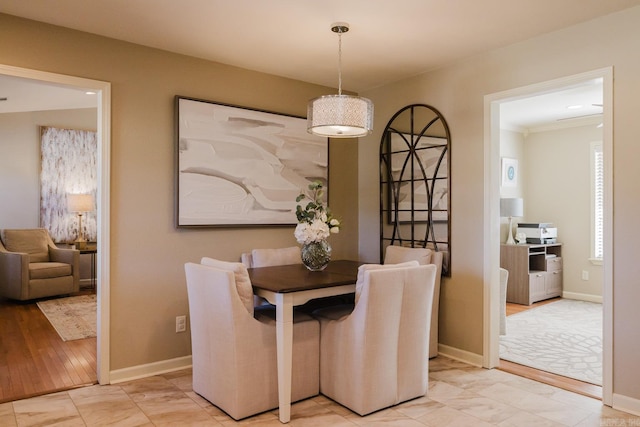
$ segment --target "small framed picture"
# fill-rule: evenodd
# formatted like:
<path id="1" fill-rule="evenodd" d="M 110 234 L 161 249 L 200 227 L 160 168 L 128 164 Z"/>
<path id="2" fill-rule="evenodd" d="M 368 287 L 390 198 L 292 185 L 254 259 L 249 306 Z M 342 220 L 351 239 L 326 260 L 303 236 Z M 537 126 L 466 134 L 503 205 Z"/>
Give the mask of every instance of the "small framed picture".
<path id="1" fill-rule="evenodd" d="M 502 186 L 509 187 L 517 187 L 518 169 L 518 161 L 517 159 L 502 157 Z"/>

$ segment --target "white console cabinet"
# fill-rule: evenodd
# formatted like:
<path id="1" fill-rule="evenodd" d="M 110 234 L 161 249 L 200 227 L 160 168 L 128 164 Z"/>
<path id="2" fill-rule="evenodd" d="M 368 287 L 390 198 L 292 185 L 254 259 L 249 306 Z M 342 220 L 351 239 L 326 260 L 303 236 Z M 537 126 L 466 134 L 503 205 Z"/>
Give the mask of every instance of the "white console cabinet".
<path id="1" fill-rule="evenodd" d="M 561 243 L 553 244 L 501 244 L 500 266 L 509 271 L 506 301 L 512 303 L 530 305 L 535 302 L 555 297 L 562 295 L 562 268 Z"/>

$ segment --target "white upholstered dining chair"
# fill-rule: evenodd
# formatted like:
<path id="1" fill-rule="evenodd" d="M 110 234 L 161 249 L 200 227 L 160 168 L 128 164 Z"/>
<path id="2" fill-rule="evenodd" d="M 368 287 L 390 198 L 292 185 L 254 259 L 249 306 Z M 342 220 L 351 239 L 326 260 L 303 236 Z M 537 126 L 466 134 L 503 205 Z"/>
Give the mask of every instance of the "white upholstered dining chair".
<path id="1" fill-rule="evenodd" d="M 267 248 L 253 249 L 251 252 L 241 253 L 241 261 L 247 268 L 276 266 L 280 265 L 301 264 L 301 249 L 297 246 L 292 247 L 278 248 Z M 263 298 L 254 294 L 254 306 L 258 307 L 271 305 Z"/>
<path id="2" fill-rule="evenodd" d="M 204 258 L 201 264 L 187 263 L 185 267 L 191 323 L 193 390 L 237 420 L 278 407 L 276 332 L 274 315 L 264 315 L 269 311 L 258 311 L 254 314 L 251 283 L 245 265 Z M 292 401 L 297 401 L 319 394 L 319 326 L 317 321 L 307 315 L 295 313 L 293 326 Z"/>
<path id="3" fill-rule="evenodd" d="M 367 414 L 426 394 L 428 387 L 428 353 L 430 320 L 436 269 L 436 265 L 418 265 L 416 261 L 399 265 L 364 265 L 360 267 L 356 287 L 356 301 L 352 312 L 349 306 L 327 308 L 317 310 L 313 313 L 320 321 L 321 330 L 320 359 L 320 389 L 321 393 L 361 415 Z"/>
<path id="4" fill-rule="evenodd" d="M 433 303 L 431 311 L 431 320 L 430 341 L 429 358 L 437 357 L 438 353 L 439 306 L 441 277 L 443 258 L 443 253 L 427 248 L 413 248 L 391 245 L 385 249 L 384 264 L 395 264 L 413 260 L 417 261 L 422 265 L 432 264 L 436 265 L 437 271 L 434 288 L 434 292 Z"/>
<path id="5" fill-rule="evenodd" d="M 301 252 L 300 247 L 296 246 L 281 248 L 268 248 L 254 249 L 250 252 L 242 253 L 241 258 L 242 263 L 248 268 L 257 267 L 263 267 L 283 265 L 294 264 L 298 264 L 302 263 L 301 258 Z"/>

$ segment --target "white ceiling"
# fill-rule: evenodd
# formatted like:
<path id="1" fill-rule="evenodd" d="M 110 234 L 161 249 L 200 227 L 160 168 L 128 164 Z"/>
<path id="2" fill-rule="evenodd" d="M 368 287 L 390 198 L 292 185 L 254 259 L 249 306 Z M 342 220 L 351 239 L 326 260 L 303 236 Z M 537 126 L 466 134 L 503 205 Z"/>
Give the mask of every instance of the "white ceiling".
<path id="1" fill-rule="evenodd" d="M 342 89 L 361 92 L 459 61 L 477 54 L 640 4 L 640 0 L 299 0 L 58 0 L 53 5 L 50 0 L 0 0 L 0 12 L 32 19 L 174 52 L 331 87 L 337 87 L 337 62 L 338 36 L 330 31 L 331 23 L 341 21 L 350 23 L 350 31 L 343 36 Z"/>
<path id="2" fill-rule="evenodd" d="M 597 125 L 602 123 L 603 101 L 603 83 L 601 78 L 566 87 L 560 90 L 503 103 L 500 106 L 500 114 L 501 128 L 522 132 L 547 130 L 556 128 L 576 126 L 592 123 Z"/>
<path id="3" fill-rule="evenodd" d="M 88 94 L 83 90 L 61 86 L 46 82 L 11 76 L 0 75 L 0 113 L 8 113 L 65 109 L 90 108 L 95 108 L 97 104 L 96 94 Z"/>

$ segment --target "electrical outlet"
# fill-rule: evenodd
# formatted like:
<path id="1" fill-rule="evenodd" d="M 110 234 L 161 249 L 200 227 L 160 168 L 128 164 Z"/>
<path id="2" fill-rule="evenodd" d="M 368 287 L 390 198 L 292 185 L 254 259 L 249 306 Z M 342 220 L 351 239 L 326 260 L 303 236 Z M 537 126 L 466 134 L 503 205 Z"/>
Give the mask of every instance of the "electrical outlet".
<path id="1" fill-rule="evenodd" d="M 582 273 L 582 280 L 587 281 L 589 280 L 589 271 L 585 270 L 583 270 Z"/>
<path id="2" fill-rule="evenodd" d="M 176 333 L 183 332 L 187 331 L 186 330 L 186 317 L 187 316 L 184 315 L 180 316 L 176 316 Z"/>

